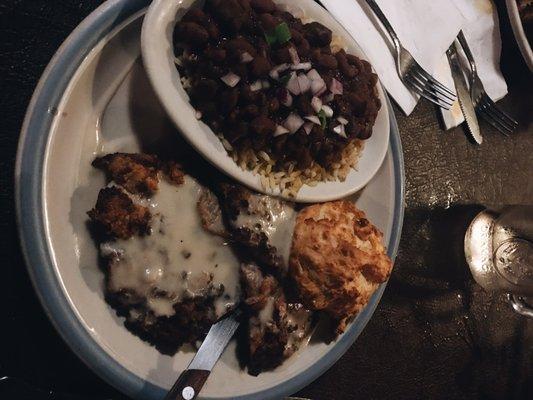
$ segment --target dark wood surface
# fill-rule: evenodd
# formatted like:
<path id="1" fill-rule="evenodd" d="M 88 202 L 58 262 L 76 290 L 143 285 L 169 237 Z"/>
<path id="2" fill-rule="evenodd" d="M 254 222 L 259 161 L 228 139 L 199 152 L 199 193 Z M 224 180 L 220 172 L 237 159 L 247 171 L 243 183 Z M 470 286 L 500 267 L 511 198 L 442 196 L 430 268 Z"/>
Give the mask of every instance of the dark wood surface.
<path id="1" fill-rule="evenodd" d="M 485 205 L 533 204 L 533 82 L 514 41 L 502 0 L 497 0 L 504 46 L 502 68 L 511 93 L 499 104 L 520 120 L 520 131 L 506 139 L 481 121 L 485 142 L 480 148 L 469 142 L 461 127 L 445 133 L 441 128 L 435 108 L 423 100 L 408 119 L 396 109 L 405 155 L 407 182 L 405 221 L 398 259 L 384 297 L 372 319 L 356 343 L 330 370 L 301 392 L 300 396 L 315 399 L 520 399 L 533 398 L 533 322 L 515 315 L 500 295 L 485 293 L 470 277 L 462 253 L 462 236 L 471 217 Z M 1 120 L 0 141 L 1 256 L 0 297 L 3 307 L 0 329 L 0 374 L 18 377 L 43 390 L 32 394 L 15 381 L 0 382 L 0 399 L 125 399 L 93 374 L 62 341 L 47 319 L 31 287 L 20 252 L 16 231 L 13 198 L 13 170 L 19 132 L 26 107 L 38 79 L 56 49 L 78 23 L 102 2 L 94 0 L 10 0 L 0 2 L 0 104 Z"/>

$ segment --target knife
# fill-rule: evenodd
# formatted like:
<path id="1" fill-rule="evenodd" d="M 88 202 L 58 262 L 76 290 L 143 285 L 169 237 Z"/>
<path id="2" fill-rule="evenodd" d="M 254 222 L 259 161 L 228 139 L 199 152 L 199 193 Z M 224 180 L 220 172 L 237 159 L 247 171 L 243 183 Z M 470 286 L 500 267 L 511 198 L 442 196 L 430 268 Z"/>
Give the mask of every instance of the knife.
<path id="1" fill-rule="evenodd" d="M 204 385 L 210 373 L 240 324 L 238 319 L 241 311 L 237 310 L 211 327 L 206 337 L 195 356 L 185 371 L 183 371 L 174 385 L 167 394 L 164 400 L 191 400 L 196 398 Z"/>
<path id="2" fill-rule="evenodd" d="M 480 130 L 474 107 L 458 57 L 456 40 L 449 48 L 447 51 L 447 56 L 450 64 L 452 75 L 456 89 L 459 104 L 469 131 L 471 135 L 477 144 L 481 144 L 483 141 Z"/>

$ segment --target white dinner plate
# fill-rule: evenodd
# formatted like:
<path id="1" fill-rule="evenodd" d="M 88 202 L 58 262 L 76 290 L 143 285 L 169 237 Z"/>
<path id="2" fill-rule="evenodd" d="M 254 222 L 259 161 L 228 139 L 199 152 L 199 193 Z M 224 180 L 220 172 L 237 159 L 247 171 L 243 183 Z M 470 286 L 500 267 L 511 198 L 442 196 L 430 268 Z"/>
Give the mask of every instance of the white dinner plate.
<path id="1" fill-rule="evenodd" d="M 104 185 L 103 175 L 89 165 L 97 153 L 119 151 L 137 151 L 141 144 L 149 146 L 178 135 L 152 90 L 140 57 L 140 33 L 143 14 L 150 0 L 112 0 L 103 4 L 76 29 L 61 47 L 47 68 L 32 98 L 21 134 L 16 170 L 16 200 L 20 237 L 30 276 L 48 316 L 71 349 L 93 370 L 115 387 L 134 398 L 160 400 L 193 356 L 192 352 L 180 352 L 173 357 L 163 355 L 124 328 L 123 322 L 105 302 L 103 294 L 103 274 L 97 265 L 97 251 L 86 228 L 86 211 L 94 206 L 99 189 Z M 239 369 L 236 363 L 234 343 L 230 345 L 212 373 L 201 395 L 205 399 L 277 399 L 304 387 L 330 367 L 353 343 L 368 322 L 386 286 L 382 285 L 343 335 L 330 344 L 313 342 L 277 369 L 254 377 Z M 389 255 L 395 257 L 399 241 L 403 217 L 404 176 L 402 152 L 397 126 L 391 111 L 391 134 L 386 157 L 378 172 L 365 188 L 351 198 L 383 232 Z"/>
<path id="2" fill-rule="evenodd" d="M 279 194 L 278 192 L 269 192 L 261 186 L 260 175 L 255 175 L 250 171 L 241 169 L 228 154 L 219 139 L 207 125 L 196 118 L 194 109 L 189 102 L 189 97 L 181 85 L 179 73 L 176 68 L 173 46 L 173 33 L 177 20 L 193 5 L 201 5 L 204 1 L 192 0 L 169 1 L 165 0 L 154 0 L 148 11 L 143 27 L 141 44 L 143 58 L 148 75 L 161 102 L 172 120 L 192 146 L 209 161 L 223 172 L 256 191 Z M 356 168 L 349 173 L 345 181 L 320 182 L 314 187 L 303 185 L 295 199 L 286 198 L 300 202 L 318 202 L 336 199 L 352 194 L 364 187 L 379 169 L 387 152 L 390 127 L 387 103 L 383 88 L 378 83 L 377 90 L 382 106 L 378 114 L 373 130 L 373 135 L 367 140 Z M 325 9 L 312 0 L 275 0 L 276 4 L 293 7 L 297 6 L 308 19 L 320 22 L 332 30 L 334 35 L 341 38 L 346 45 L 347 51 L 365 60 L 367 58 L 357 44 L 346 31 Z"/>

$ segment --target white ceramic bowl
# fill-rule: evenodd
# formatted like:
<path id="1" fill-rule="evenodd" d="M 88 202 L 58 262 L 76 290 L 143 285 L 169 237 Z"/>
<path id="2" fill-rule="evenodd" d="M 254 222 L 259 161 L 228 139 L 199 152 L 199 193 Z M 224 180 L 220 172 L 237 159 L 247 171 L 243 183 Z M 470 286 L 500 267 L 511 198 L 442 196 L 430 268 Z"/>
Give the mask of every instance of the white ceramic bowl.
<path id="1" fill-rule="evenodd" d="M 196 0 L 181 0 L 177 1 L 161 0 L 154 0 L 146 16 L 143 26 L 141 45 L 144 64 L 155 91 L 168 114 L 184 136 L 200 154 L 223 172 L 251 188 L 257 191 L 266 193 L 261 184 L 259 176 L 239 168 L 226 151 L 217 137 L 207 125 L 196 119 L 194 110 L 185 91 L 180 82 L 180 78 L 174 62 L 173 33 L 175 25 L 189 7 L 203 3 Z M 323 182 L 314 187 L 304 186 L 299 192 L 295 200 L 299 202 L 317 202 L 337 199 L 356 192 L 366 185 L 378 170 L 385 156 L 389 139 L 389 118 L 383 88 L 379 84 L 377 89 L 382 105 L 375 124 L 372 137 L 367 140 L 356 170 L 352 170 L 344 182 Z M 349 52 L 361 58 L 366 58 L 362 51 L 353 39 L 333 18 L 327 11 L 312 0 L 298 0 L 297 5 L 303 12 L 306 18 L 320 22 L 332 30 L 335 35 L 343 39 Z M 294 0 L 278 0 L 274 3 L 291 7 L 296 6 Z"/>

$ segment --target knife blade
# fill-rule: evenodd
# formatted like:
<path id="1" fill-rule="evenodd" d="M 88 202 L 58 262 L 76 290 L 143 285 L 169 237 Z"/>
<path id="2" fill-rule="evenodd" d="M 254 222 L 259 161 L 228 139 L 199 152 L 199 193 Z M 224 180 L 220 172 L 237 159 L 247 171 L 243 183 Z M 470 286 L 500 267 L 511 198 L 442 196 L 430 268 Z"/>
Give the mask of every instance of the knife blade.
<path id="1" fill-rule="evenodd" d="M 205 339 L 185 371 L 183 371 L 174 385 L 165 398 L 165 400 L 191 400 L 196 398 L 206 381 L 210 373 L 239 326 L 239 317 L 240 313 L 238 309 L 225 318 L 214 324 L 210 329 Z"/>
<path id="2" fill-rule="evenodd" d="M 456 40 L 447 51 L 447 55 L 451 69 L 452 75 L 456 89 L 459 104 L 469 131 L 471 135 L 478 145 L 483 142 L 483 138 L 481 134 L 475 110 L 459 60 L 457 52 L 457 45 Z"/>

